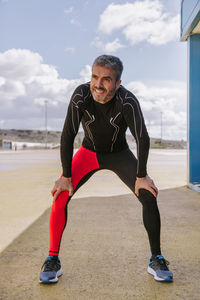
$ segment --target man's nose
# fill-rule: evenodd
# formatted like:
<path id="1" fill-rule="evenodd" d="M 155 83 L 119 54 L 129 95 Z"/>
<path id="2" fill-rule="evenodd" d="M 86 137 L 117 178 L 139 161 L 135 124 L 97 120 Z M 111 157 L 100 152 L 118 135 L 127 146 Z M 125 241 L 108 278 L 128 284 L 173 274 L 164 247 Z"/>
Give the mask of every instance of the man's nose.
<path id="1" fill-rule="evenodd" d="M 101 78 L 99 78 L 96 83 L 96 87 L 101 88 L 99 87 L 103 87 L 103 83 Z"/>

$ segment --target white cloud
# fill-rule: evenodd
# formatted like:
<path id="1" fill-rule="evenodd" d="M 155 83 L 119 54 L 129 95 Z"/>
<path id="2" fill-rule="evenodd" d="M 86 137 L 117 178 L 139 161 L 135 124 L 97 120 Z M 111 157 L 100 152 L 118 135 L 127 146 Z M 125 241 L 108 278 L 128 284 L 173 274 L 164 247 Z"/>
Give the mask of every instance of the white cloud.
<path id="1" fill-rule="evenodd" d="M 6 105 L 10 104 L 7 102 L 15 99 L 16 97 L 25 96 L 26 92 L 25 91 L 25 87 L 23 83 L 21 81 L 17 80 L 6 80 L 5 79 L 4 84 L 1 85 L 0 94 L 0 102 L 1 104 L 1 99 L 6 99 L 7 101 Z"/>
<path id="2" fill-rule="evenodd" d="M 119 39 L 117 38 L 111 42 L 109 42 L 105 44 L 98 38 L 100 37 L 96 37 L 94 41 L 91 44 L 91 45 L 96 47 L 100 49 L 105 53 L 109 53 L 108 54 L 116 52 L 118 49 L 126 47 L 126 46 L 121 44 Z"/>
<path id="3" fill-rule="evenodd" d="M 66 52 L 73 54 L 75 53 L 76 49 L 73 47 L 66 47 L 65 49 L 65 53 Z"/>
<path id="4" fill-rule="evenodd" d="M 72 12 L 74 8 L 72 7 L 69 8 L 65 10 L 64 11 L 64 12 L 66 15 L 72 13 Z"/>
<path id="5" fill-rule="evenodd" d="M 3 128 L 44 128 L 44 104 L 46 99 L 48 102 L 48 127 L 57 130 L 61 130 L 62 128 L 70 97 L 77 85 L 90 80 L 91 74 L 91 66 L 87 65 L 81 70 L 79 78 L 70 80 L 59 78 L 58 73 L 55 67 L 44 63 L 42 57 L 37 53 L 22 49 L 12 49 L 0 54 L 0 120 L 4 120 Z M 169 81 L 158 83 L 157 81 L 155 86 L 148 86 L 141 82 L 131 82 L 126 85 L 139 99 L 148 128 L 151 136 L 160 137 L 160 127 L 161 111 L 163 114 L 163 137 L 168 138 L 177 139 L 186 138 L 186 88 L 185 83 Z"/>
<path id="6" fill-rule="evenodd" d="M 81 69 L 80 76 L 82 78 L 84 82 L 86 82 L 90 81 L 91 77 L 91 72 L 92 74 L 91 70 L 91 66 L 90 65 L 86 65 L 84 69 L 82 71 Z"/>
<path id="7" fill-rule="evenodd" d="M 1 77 L 0 78 L 0 87 L 4 85 L 6 81 L 5 78 Z"/>
<path id="8" fill-rule="evenodd" d="M 11 49 L 3 53 L 0 53 L 0 119 L 5 120 L 4 128 L 11 128 L 9 127 L 20 128 L 26 124 L 26 128 L 37 128 L 44 126 L 43 117 L 44 112 L 41 108 L 44 104 L 44 100 L 48 100 L 48 106 L 52 116 L 52 122 L 57 123 L 54 121 L 65 117 L 67 107 L 70 97 L 76 86 L 83 82 L 88 81 L 90 72 L 88 65 L 82 70 L 78 79 L 73 79 L 71 80 L 59 78 L 58 73 L 55 67 L 44 63 L 42 57 L 38 54 L 25 49 Z M 60 120 L 58 124 L 60 125 Z"/>
<path id="9" fill-rule="evenodd" d="M 70 20 L 70 23 L 73 25 L 81 26 L 81 23 L 77 20 L 73 18 L 73 19 Z"/>
<path id="10" fill-rule="evenodd" d="M 28 77 L 29 79 L 31 75 L 39 72 L 39 67 L 42 63 L 42 58 L 38 53 L 34 53 L 34 54 L 28 50 L 24 49 L 11 49 L 3 53 L 0 53 L 0 76 L 11 79 L 15 80 L 16 78 L 21 81 L 26 82 Z"/>
<path id="11" fill-rule="evenodd" d="M 99 32 L 108 35 L 112 33 L 117 30 L 121 32 L 130 43 L 132 46 L 140 42 L 145 41 L 151 44 L 156 45 L 161 45 L 179 39 L 179 15 L 173 17 L 166 13 L 160 1 L 158 0 L 145 0 L 143 1 L 136 1 L 132 3 L 128 2 L 124 4 L 110 4 L 100 16 L 100 20 L 98 28 Z"/>
<path id="12" fill-rule="evenodd" d="M 112 42 L 110 42 L 105 45 L 105 51 L 108 53 L 116 52 L 118 49 L 126 47 L 124 45 L 120 44 L 120 42 L 118 38 L 117 38 Z"/>
<path id="13" fill-rule="evenodd" d="M 125 86 L 134 93 L 138 99 L 141 105 L 145 120 L 150 133 L 150 137 L 160 137 L 161 115 L 162 112 L 163 133 L 163 137 L 167 139 L 186 139 L 186 102 L 187 104 L 186 95 L 186 84 L 183 82 L 171 81 L 163 82 L 161 86 L 148 86 L 141 82 L 130 82 Z"/>

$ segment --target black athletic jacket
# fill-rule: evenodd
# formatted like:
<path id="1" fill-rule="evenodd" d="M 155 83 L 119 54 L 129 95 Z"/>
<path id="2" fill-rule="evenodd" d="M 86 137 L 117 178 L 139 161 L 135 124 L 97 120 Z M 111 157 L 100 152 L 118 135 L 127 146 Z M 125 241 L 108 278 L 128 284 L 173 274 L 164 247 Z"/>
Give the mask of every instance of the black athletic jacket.
<path id="1" fill-rule="evenodd" d="M 90 91 L 90 82 L 77 87 L 72 95 L 62 133 L 61 138 L 61 159 L 63 170 L 63 176 L 67 177 L 71 177 L 71 165 L 73 153 L 73 143 L 81 121 L 85 134 L 82 145 L 86 148 L 92 151 L 101 153 L 118 152 L 128 148 L 125 133 L 128 126 L 130 130 L 136 141 L 138 162 L 137 171 L 137 177 L 143 177 L 147 175 L 146 167 L 149 149 L 149 138 L 139 103 L 135 96 L 129 91 L 122 86 L 121 85 L 112 99 L 104 104 L 99 103 L 94 100 Z"/>

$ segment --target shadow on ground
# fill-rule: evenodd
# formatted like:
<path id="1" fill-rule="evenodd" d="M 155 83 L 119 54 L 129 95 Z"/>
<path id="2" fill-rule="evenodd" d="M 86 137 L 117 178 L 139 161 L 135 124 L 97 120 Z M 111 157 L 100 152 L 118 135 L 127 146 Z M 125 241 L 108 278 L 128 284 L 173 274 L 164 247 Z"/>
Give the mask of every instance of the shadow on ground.
<path id="1" fill-rule="evenodd" d="M 174 282 L 169 284 L 158 283 L 146 272 L 149 256 L 149 247 L 141 216 L 141 205 L 134 196 L 130 194 L 122 196 L 75 198 L 69 203 L 69 216 L 68 225 L 63 236 L 60 255 L 64 274 L 56 285 L 39 285 L 38 279 L 41 266 L 48 250 L 48 227 L 49 209 L 33 224 L 17 238 L 0 255 L 1 276 L 0 287 L 0 300 L 30 300 L 34 299 L 51 300 L 78 299 L 82 300 L 121 299 L 151 300 L 166 299 L 174 300 L 179 299 L 200 300 L 200 289 L 199 285 L 200 271 L 200 195 L 185 187 L 166 190 L 160 192 L 158 202 L 162 219 L 162 243 L 163 255 L 171 262 L 170 267 L 174 274 Z"/>

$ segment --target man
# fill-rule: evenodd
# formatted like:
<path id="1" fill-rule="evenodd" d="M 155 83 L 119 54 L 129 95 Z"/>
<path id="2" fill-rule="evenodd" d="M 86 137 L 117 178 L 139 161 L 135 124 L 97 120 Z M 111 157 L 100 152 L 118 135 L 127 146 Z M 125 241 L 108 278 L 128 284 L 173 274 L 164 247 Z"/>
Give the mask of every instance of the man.
<path id="1" fill-rule="evenodd" d="M 123 70 L 123 65 L 118 57 L 107 55 L 103 55 L 96 58 L 92 67 L 92 74 L 90 83 L 83 84 L 76 88 L 71 98 L 61 138 L 61 159 L 63 171 L 62 177 L 57 180 L 52 191 L 53 199 L 53 203 L 50 218 L 50 236 L 49 255 L 43 265 L 40 280 L 41 283 L 52 283 L 58 281 L 58 277 L 62 275 L 61 264 L 58 256 L 61 239 L 67 220 L 67 207 L 70 199 L 75 191 L 93 175 L 97 171 L 101 169 L 108 169 L 114 171 L 120 178 L 133 192 L 137 196 L 143 207 L 143 220 L 149 239 L 152 256 L 151 256 L 148 268 L 148 272 L 153 275 L 155 280 L 167 282 L 171 282 L 173 278 L 172 272 L 167 268 L 168 263 L 161 254 L 160 243 L 160 217 L 156 199 L 158 191 L 154 183 L 148 175 L 146 168 L 149 149 L 149 138 L 138 101 L 135 96 L 121 85 L 121 74 Z M 81 146 L 72 159 L 73 153 L 73 143 L 81 121 L 85 135 Z M 128 126 L 137 143 L 137 160 L 130 150 L 126 141 L 125 134 Z"/>

